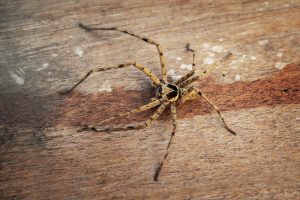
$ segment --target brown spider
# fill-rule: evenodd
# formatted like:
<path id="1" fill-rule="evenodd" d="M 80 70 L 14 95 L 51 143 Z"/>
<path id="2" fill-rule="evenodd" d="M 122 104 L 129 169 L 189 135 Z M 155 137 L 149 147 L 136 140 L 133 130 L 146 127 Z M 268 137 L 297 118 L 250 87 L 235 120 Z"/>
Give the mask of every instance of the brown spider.
<path id="1" fill-rule="evenodd" d="M 161 45 L 155 41 L 151 39 L 137 35 L 126 30 L 115 27 L 107 28 L 101 28 L 89 27 L 79 22 L 79 27 L 89 32 L 97 30 L 113 30 L 125 33 L 142 40 L 148 43 L 156 46 L 159 54 L 161 69 L 162 79 L 157 78 L 148 68 L 135 62 L 127 63 L 107 68 L 96 68 L 91 70 L 76 84 L 70 89 L 63 93 L 67 93 L 72 91 L 88 77 L 93 73 L 112 69 L 116 69 L 130 66 L 134 66 L 151 79 L 156 88 L 156 97 L 152 98 L 149 103 L 125 113 L 119 114 L 94 124 L 85 126 L 77 131 L 92 130 L 97 132 L 112 131 L 117 131 L 139 129 L 149 127 L 155 119 L 156 120 L 166 108 L 170 106 L 173 119 L 173 129 L 164 155 L 159 164 L 154 175 L 154 181 L 157 181 L 164 163 L 169 153 L 169 149 L 176 130 L 176 102 L 182 103 L 193 98 L 198 95 L 202 97 L 207 103 L 211 105 L 218 114 L 222 121 L 225 127 L 231 134 L 236 135 L 234 131 L 228 127 L 217 106 L 212 103 L 200 90 L 193 86 L 188 86 L 192 83 L 199 79 L 201 76 L 195 72 L 195 51 L 191 49 L 189 44 L 185 45 L 187 50 L 193 53 L 193 64 L 192 62 L 193 69 L 187 74 L 175 82 L 170 84 L 167 79 L 165 60 Z M 158 106 L 158 107 L 154 114 L 146 121 L 137 125 L 129 125 L 114 127 L 103 127 L 103 125 L 120 118 L 124 117 L 128 117 L 133 114 L 142 112 L 148 110 Z M 206 75 L 211 69 L 227 59 L 231 54 L 229 53 L 226 57 L 212 65 L 200 75 Z"/>

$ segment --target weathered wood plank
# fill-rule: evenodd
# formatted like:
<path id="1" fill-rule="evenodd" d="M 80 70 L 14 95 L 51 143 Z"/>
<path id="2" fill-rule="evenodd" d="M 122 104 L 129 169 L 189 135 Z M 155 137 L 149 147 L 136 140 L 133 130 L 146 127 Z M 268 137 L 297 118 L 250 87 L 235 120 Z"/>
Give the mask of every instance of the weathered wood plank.
<path id="1" fill-rule="evenodd" d="M 36 0 L 16 1 L 0 1 L 0 195 L 1 199 L 234 199 L 299 199 L 300 177 L 299 133 L 300 95 L 300 69 L 299 65 L 300 39 L 300 2 L 296 0 L 254 1 L 191 1 L 187 0 L 161 1 L 130 0 L 126 1 L 93 0 L 87 1 L 42 1 Z M 115 32 L 86 33 L 77 26 L 78 22 L 99 26 L 118 26 L 159 41 L 166 52 L 168 71 L 170 78 L 187 73 L 192 56 L 184 48 L 188 41 L 196 51 L 197 70 L 205 70 L 210 63 L 219 60 L 228 52 L 233 52 L 232 61 L 220 67 L 207 77 L 196 84 L 220 107 L 231 127 L 239 134 L 232 137 L 223 127 L 217 115 L 200 98 L 178 107 L 178 128 L 170 154 L 162 171 L 159 182 L 153 182 L 153 176 L 158 163 L 164 153 L 172 127 L 168 112 L 150 128 L 145 130 L 111 133 L 75 132 L 81 125 L 98 121 L 116 113 L 129 110 L 149 101 L 154 91 L 146 77 L 132 68 L 105 72 L 92 76 L 73 93 L 67 96 L 58 95 L 58 91 L 71 86 L 88 70 L 95 67 L 106 67 L 130 61 L 136 61 L 147 66 L 156 73 L 160 73 L 158 56 L 155 48 L 134 38 Z M 132 117 L 132 121 L 141 121 L 146 119 L 150 112 Z"/>

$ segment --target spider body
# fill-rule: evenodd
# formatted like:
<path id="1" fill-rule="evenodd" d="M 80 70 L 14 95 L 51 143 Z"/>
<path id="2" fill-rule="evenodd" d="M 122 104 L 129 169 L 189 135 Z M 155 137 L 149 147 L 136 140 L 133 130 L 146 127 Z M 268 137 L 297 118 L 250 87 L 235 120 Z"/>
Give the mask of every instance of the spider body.
<path id="1" fill-rule="evenodd" d="M 165 60 L 161 45 L 157 42 L 151 39 L 137 35 L 126 30 L 115 27 L 107 28 L 99 28 L 89 27 L 80 23 L 79 26 L 86 31 L 105 30 L 109 30 L 118 31 L 135 37 L 149 44 L 156 46 L 159 55 L 161 67 L 161 79 L 160 79 L 146 67 L 136 62 L 132 62 L 106 68 L 96 68 L 91 70 L 76 84 L 70 89 L 63 93 L 67 93 L 72 91 L 88 77 L 92 74 L 96 72 L 133 66 L 144 73 L 147 77 L 151 79 L 152 83 L 156 88 L 156 97 L 151 99 L 151 101 L 147 104 L 134 109 L 128 112 L 119 114 L 96 123 L 95 124 L 87 125 L 79 130 L 80 131 L 92 130 L 97 132 L 110 131 L 116 131 L 140 129 L 149 127 L 167 108 L 170 108 L 173 120 L 173 129 L 164 155 L 159 163 L 154 175 L 154 180 L 157 181 L 164 163 L 169 153 L 169 149 L 176 131 L 176 103 L 183 103 L 198 96 L 202 97 L 218 114 L 227 130 L 233 135 L 237 134 L 233 130 L 229 128 L 221 114 L 221 113 L 217 106 L 212 103 L 198 88 L 189 85 L 196 81 L 202 76 L 207 74 L 211 69 L 227 59 L 232 54 L 229 54 L 222 60 L 212 65 L 201 74 L 197 74 L 195 68 L 195 52 L 187 43 L 186 50 L 193 53 L 193 69 L 187 74 L 175 82 L 169 83 L 167 80 Z M 133 114 L 142 112 L 153 108 L 157 109 L 156 110 L 153 115 L 146 121 L 136 125 L 130 125 L 109 127 L 103 126 L 110 122 L 120 118 L 126 118 Z"/>
<path id="2" fill-rule="evenodd" d="M 182 89 L 181 89 L 176 85 L 168 83 L 161 83 L 157 89 L 156 90 L 156 97 L 159 99 L 165 99 L 169 102 L 175 102 L 179 99 Z"/>

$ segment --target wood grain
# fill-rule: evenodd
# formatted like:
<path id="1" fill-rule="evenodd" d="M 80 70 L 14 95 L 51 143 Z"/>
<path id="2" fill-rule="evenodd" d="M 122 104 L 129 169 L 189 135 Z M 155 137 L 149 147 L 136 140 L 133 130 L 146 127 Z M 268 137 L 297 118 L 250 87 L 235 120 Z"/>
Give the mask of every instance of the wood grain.
<path id="1" fill-rule="evenodd" d="M 0 199 L 299 199 L 300 177 L 299 119 L 300 109 L 300 59 L 300 2 L 296 0 L 252 1 L 197 1 L 181 0 L 153 1 L 131 0 L 126 1 L 94 0 L 87 1 L 69 0 L 63 1 L 33 0 L 19 1 L 0 1 L 0 195 Z M 57 92 L 73 85 L 81 76 L 94 67 L 106 67 L 132 61 L 142 63 L 159 75 L 159 59 L 155 48 L 137 39 L 111 31 L 88 33 L 77 27 L 79 22 L 96 26 L 117 26 L 159 41 L 164 48 L 169 74 L 183 75 L 188 72 L 186 65 L 192 63 L 192 55 L 183 48 L 189 42 L 196 51 L 196 64 L 199 71 L 206 69 L 209 62 L 220 60 L 228 51 L 233 53 L 233 59 L 196 84 L 204 92 L 221 108 L 228 123 L 239 135 L 233 137 L 224 129 L 217 115 L 200 98 L 178 106 L 178 129 L 166 163 L 162 170 L 159 182 L 153 182 L 154 172 L 164 152 L 172 129 L 170 113 L 166 112 L 150 129 L 109 133 L 79 132 L 75 131 L 83 124 L 94 122 L 146 103 L 154 93 L 149 81 L 143 74 L 132 68 L 108 71 L 94 75 L 70 95 L 62 96 Z M 149 117 L 151 111 L 132 117 L 131 121 L 142 121 Z"/>

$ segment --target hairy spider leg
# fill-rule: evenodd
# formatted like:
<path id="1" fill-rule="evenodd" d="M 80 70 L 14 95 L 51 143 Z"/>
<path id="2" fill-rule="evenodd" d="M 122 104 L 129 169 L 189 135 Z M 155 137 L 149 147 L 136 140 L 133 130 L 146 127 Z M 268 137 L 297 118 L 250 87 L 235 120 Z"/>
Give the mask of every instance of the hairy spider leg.
<path id="1" fill-rule="evenodd" d="M 195 74 L 195 70 L 193 68 L 190 72 L 183 76 L 174 83 L 177 85 L 179 85 L 183 82 L 188 79 Z"/>
<path id="2" fill-rule="evenodd" d="M 166 160 L 167 157 L 169 153 L 169 149 L 172 143 L 172 140 L 175 135 L 176 129 L 176 120 L 177 116 L 176 111 L 176 104 L 174 103 L 172 103 L 170 107 L 171 108 L 172 118 L 173 131 L 172 132 L 167 146 L 165 154 L 161 160 L 157 169 L 156 170 L 154 177 L 154 181 L 157 181 L 159 176 L 165 160 Z"/>
<path id="3" fill-rule="evenodd" d="M 87 73 L 84 77 L 71 88 L 68 90 L 61 92 L 62 93 L 68 93 L 75 89 L 78 85 L 79 85 L 87 78 L 92 74 L 96 72 L 99 72 L 108 70 L 113 69 L 117 69 L 130 66 L 134 66 L 141 71 L 151 79 L 155 85 L 160 85 L 160 81 L 153 73 L 153 72 L 146 67 L 142 65 L 135 62 L 131 62 L 131 63 L 120 64 L 118 65 L 106 68 L 96 68 L 89 71 Z"/>
<path id="4" fill-rule="evenodd" d="M 192 83 L 201 78 L 207 74 L 211 71 L 212 71 L 212 69 L 218 66 L 222 63 L 229 59 L 232 55 L 232 53 L 228 53 L 225 57 L 217 62 L 210 66 L 209 67 L 208 69 L 202 72 L 202 74 L 197 74 L 194 76 L 184 81 L 177 85 L 180 87 L 184 87 L 187 86 Z"/>
<path id="5" fill-rule="evenodd" d="M 86 126 L 87 129 L 92 129 L 96 127 L 97 126 L 103 126 L 103 125 L 111 122 L 117 119 L 128 117 L 133 114 L 139 113 L 150 109 L 155 107 L 161 104 L 166 100 L 162 99 L 153 98 L 150 103 L 144 105 L 134 109 L 128 112 L 122 113 L 111 117 L 96 123 Z"/>
<path id="6" fill-rule="evenodd" d="M 194 50 L 190 48 L 190 44 L 189 42 L 186 46 L 186 50 L 192 52 L 193 56 L 192 66 L 192 70 L 187 74 L 176 81 L 175 84 L 178 85 L 189 78 L 194 75 L 195 71 L 195 50 Z"/>
<path id="7" fill-rule="evenodd" d="M 167 82 L 166 68 L 166 61 L 161 45 L 157 42 L 153 40 L 146 37 L 140 36 L 131 32 L 127 31 L 127 30 L 116 27 L 101 28 L 99 27 L 89 27 L 81 23 L 79 23 L 79 27 L 80 27 L 87 31 L 102 30 L 113 30 L 121 32 L 132 36 L 142 40 L 147 43 L 150 44 L 155 45 L 157 48 L 159 55 L 161 67 L 162 80 L 165 82 Z"/>
<path id="8" fill-rule="evenodd" d="M 195 50 L 191 48 L 190 47 L 190 43 L 187 43 L 186 48 L 186 50 L 192 52 L 193 56 L 193 60 L 192 58 L 193 61 L 192 66 L 195 67 Z"/>
<path id="9" fill-rule="evenodd" d="M 234 131 L 230 128 L 229 127 L 225 121 L 224 117 L 222 116 L 221 112 L 217 106 L 204 94 L 198 89 L 196 87 L 192 86 L 193 87 L 188 88 L 188 90 L 186 94 L 186 98 L 185 101 L 192 99 L 197 95 L 201 96 L 218 114 L 222 121 L 225 127 L 231 134 L 236 135 L 236 132 Z"/>
<path id="10" fill-rule="evenodd" d="M 151 117 L 146 121 L 140 124 L 134 125 L 130 125 L 111 127 L 92 127 L 91 129 L 97 132 L 115 131 L 121 131 L 128 130 L 141 129 L 149 127 L 153 122 L 154 121 L 161 115 L 166 108 L 166 107 L 170 105 L 170 102 L 165 102 L 163 103 L 162 103 Z"/>
<path id="11" fill-rule="evenodd" d="M 204 99 L 205 99 L 207 103 L 211 105 L 218 114 L 222 121 L 225 127 L 231 134 L 236 135 L 237 135 L 235 131 L 234 131 L 230 128 L 229 127 L 225 121 L 225 120 L 220 111 L 218 107 L 214 104 L 213 104 L 211 100 L 207 98 L 205 94 L 202 93 L 202 92 L 197 89 L 198 90 L 198 94 Z"/>

